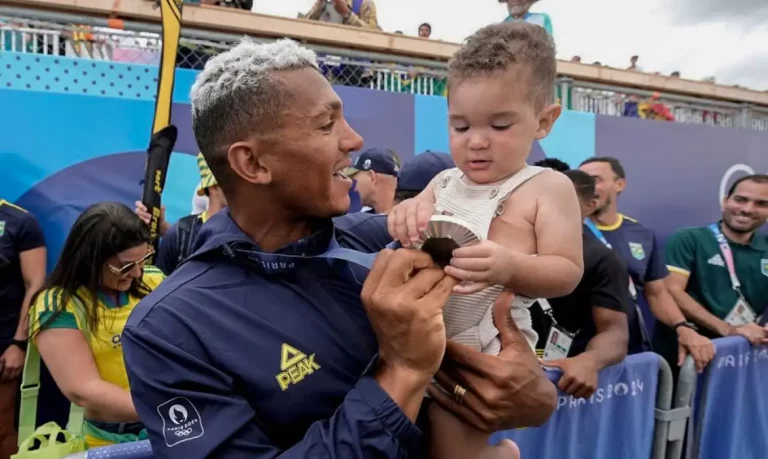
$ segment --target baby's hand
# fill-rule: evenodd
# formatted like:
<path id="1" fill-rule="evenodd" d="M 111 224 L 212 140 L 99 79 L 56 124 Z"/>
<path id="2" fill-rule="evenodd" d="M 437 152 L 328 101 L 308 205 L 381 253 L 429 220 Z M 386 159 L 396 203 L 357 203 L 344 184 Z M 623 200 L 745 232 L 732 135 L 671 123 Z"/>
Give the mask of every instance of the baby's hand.
<path id="1" fill-rule="evenodd" d="M 502 246 L 489 240 L 484 240 L 477 244 L 454 250 L 450 265 L 445 267 L 446 274 L 464 282 L 454 287 L 454 293 L 465 294 L 475 293 L 493 285 L 504 285 L 509 278 L 510 266 L 510 251 Z"/>
<path id="2" fill-rule="evenodd" d="M 434 211 L 434 203 L 427 199 L 413 198 L 404 201 L 394 207 L 388 216 L 388 230 L 392 238 L 401 243 L 403 247 L 409 247 L 420 239 L 426 230 L 428 222 Z"/>

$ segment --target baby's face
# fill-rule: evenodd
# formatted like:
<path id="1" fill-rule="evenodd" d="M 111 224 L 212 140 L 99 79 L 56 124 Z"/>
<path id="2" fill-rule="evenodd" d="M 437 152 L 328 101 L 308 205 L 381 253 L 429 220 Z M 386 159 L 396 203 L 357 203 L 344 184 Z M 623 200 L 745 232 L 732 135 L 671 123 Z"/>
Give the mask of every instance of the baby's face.
<path id="1" fill-rule="evenodd" d="M 548 105 L 543 110 L 537 111 L 527 83 L 527 72 L 509 72 L 498 75 L 478 76 L 464 79 L 452 84 L 449 93 L 449 134 L 451 154 L 456 165 L 468 179 L 477 184 L 490 184 L 504 179 L 517 172 L 524 166 L 532 148 L 533 141 L 546 136 L 552 124 L 559 114 L 559 106 Z"/>

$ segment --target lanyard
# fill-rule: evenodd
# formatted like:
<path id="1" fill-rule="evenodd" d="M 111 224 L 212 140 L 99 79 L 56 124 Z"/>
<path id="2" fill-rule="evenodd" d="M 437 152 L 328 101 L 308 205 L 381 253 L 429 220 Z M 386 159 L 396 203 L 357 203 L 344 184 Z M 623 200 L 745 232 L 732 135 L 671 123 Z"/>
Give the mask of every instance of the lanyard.
<path id="1" fill-rule="evenodd" d="M 591 231 L 604 245 L 610 249 L 612 249 L 612 247 L 600 230 L 595 224 L 594 222 L 589 219 L 586 219 L 585 222 L 586 225 Z"/>
<path id="2" fill-rule="evenodd" d="M 733 290 L 734 290 L 742 297 L 740 282 L 736 274 L 733 255 L 728 241 L 721 231 L 717 223 L 714 223 L 708 226 L 710 230 L 713 234 L 719 246 L 727 268 L 730 278 Z"/>
<path id="3" fill-rule="evenodd" d="M 378 253 L 370 254 L 340 247 L 336 239 L 332 237 L 326 250 L 321 254 L 313 256 L 289 255 L 284 254 L 266 253 L 255 250 L 238 247 L 238 243 L 224 246 L 225 253 L 233 257 L 244 257 L 252 265 L 259 266 L 266 274 L 283 274 L 296 271 L 297 267 L 302 264 L 316 259 L 342 260 L 370 269 Z"/>
<path id="4" fill-rule="evenodd" d="M 592 220 L 588 218 L 585 220 L 585 224 L 598 239 L 608 248 L 612 250 L 613 249 L 611 245 L 607 240 L 600 229 L 599 229 Z M 633 301 L 637 301 L 637 290 L 635 285 L 630 275 L 628 278 L 629 291 Z"/>

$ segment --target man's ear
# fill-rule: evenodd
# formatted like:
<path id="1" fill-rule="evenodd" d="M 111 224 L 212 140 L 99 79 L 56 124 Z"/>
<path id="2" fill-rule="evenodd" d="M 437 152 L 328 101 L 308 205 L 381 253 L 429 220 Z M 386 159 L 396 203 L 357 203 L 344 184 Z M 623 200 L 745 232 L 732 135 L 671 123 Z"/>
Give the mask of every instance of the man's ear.
<path id="1" fill-rule="evenodd" d="M 616 181 L 617 195 L 623 192 L 626 187 L 626 179 L 624 178 L 618 178 Z"/>
<path id="2" fill-rule="evenodd" d="M 267 185 L 272 181 L 271 172 L 259 150 L 259 142 L 254 140 L 233 143 L 227 151 L 227 157 L 231 168 L 235 174 L 250 183 L 261 185 Z"/>
<path id="3" fill-rule="evenodd" d="M 543 109 L 539 114 L 539 127 L 536 133 L 536 140 L 541 140 L 548 136 L 557 120 L 561 114 L 562 108 L 560 104 L 550 104 Z"/>
<path id="4" fill-rule="evenodd" d="M 587 217 L 588 217 L 592 216 L 595 212 L 597 207 L 598 202 L 596 198 L 588 199 L 585 203 L 585 212 Z"/>

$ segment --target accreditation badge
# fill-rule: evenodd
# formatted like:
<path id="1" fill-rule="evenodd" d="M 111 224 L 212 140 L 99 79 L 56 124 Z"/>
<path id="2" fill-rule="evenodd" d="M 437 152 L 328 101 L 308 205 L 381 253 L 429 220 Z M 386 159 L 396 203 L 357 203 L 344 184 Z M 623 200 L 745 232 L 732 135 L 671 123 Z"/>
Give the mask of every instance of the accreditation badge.
<path id="1" fill-rule="evenodd" d="M 555 323 L 550 328 L 550 329 L 546 343 L 542 360 L 547 361 L 567 358 L 575 336 L 575 334 L 571 333 Z"/>
<path id="2" fill-rule="evenodd" d="M 757 316 L 753 310 L 743 297 L 740 296 L 736 303 L 725 319 L 725 322 L 734 327 L 742 326 L 756 321 Z"/>

